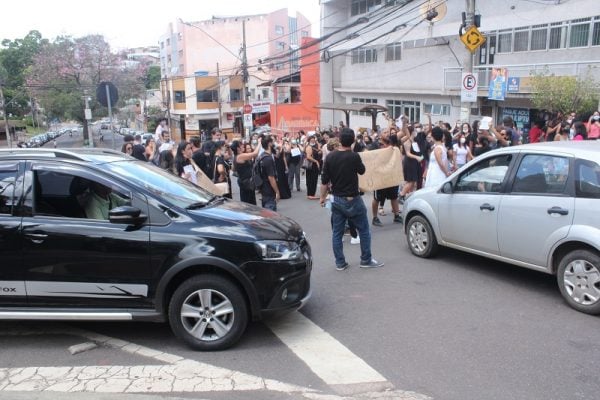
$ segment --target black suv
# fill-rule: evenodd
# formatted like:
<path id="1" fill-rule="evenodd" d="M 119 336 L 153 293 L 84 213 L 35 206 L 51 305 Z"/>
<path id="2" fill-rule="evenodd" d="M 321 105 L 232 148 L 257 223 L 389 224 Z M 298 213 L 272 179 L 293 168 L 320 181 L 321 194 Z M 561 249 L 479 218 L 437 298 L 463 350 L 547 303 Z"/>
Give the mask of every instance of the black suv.
<path id="1" fill-rule="evenodd" d="M 192 347 L 201 350 L 219 350 L 233 345 L 242 335 L 250 319 L 257 320 L 266 315 L 300 308 L 310 296 L 311 250 L 300 226 L 292 220 L 274 212 L 215 196 L 188 182 L 158 168 L 111 150 L 99 149 L 48 150 L 44 149 L 2 149 L 0 153 L 0 319 L 87 320 L 132 320 L 169 321 L 174 333 Z"/>

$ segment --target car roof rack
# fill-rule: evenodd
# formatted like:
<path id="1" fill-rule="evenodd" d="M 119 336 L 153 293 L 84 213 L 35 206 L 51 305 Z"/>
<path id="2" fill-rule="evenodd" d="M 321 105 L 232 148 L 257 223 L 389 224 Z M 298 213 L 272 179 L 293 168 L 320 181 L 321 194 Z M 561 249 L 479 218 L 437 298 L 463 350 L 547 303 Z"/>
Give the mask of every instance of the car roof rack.
<path id="1" fill-rule="evenodd" d="M 83 148 L 61 149 L 28 148 L 27 148 L 5 148 L 0 150 L 0 155 L 9 155 L 17 157 L 21 157 L 25 155 L 34 156 L 54 158 L 87 161 L 88 159 L 85 155 L 109 155 L 127 157 L 124 153 L 116 150 L 104 148 Z"/>

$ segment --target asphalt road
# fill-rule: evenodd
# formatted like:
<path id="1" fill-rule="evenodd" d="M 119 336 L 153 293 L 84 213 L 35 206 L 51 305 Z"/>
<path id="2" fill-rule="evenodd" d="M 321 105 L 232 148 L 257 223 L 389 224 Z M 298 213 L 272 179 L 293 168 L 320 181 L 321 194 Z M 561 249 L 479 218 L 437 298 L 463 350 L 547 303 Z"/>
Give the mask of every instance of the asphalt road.
<path id="1" fill-rule="evenodd" d="M 314 252 L 313 299 L 299 312 L 382 375 L 398 390 L 412 391 L 437 399 L 457 400 L 486 399 L 596 399 L 600 390 L 600 318 L 576 312 L 563 303 L 554 277 L 451 250 L 442 250 L 437 258 L 428 261 L 410 255 L 401 225 L 394 224 L 387 205 L 388 216 L 381 217 L 384 226 L 372 228 L 374 256 L 387 264 L 376 271 L 359 269 L 359 248 L 345 240 L 345 249 L 350 268 L 342 272 L 335 271 L 331 245 L 327 211 L 305 197 L 305 192 L 293 192 L 293 198 L 279 202 L 279 211 L 301 222 Z M 174 338 L 167 325 L 144 323 L 83 323 L 61 324 L 67 330 L 60 334 L 51 334 L 53 323 L 24 323 L 5 322 L 0 333 L 0 368 L 35 366 L 110 365 L 148 365 L 154 362 L 110 348 L 99 348 L 72 356 L 65 349 L 82 339 L 65 333 L 72 329 L 91 331 L 211 365 L 330 393 L 336 392 L 269 329 L 269 323 L 252 323 L 237 347 L 223 352 L 201 353 L 190 351 Z M 231 392 L 204 392 L 199 395 L 206 399 L 282 398 L 281 394 L 265 393 Z M 177 393 L 184 398 L 198 397 L 191 394 Z M 345 360 L 330 360 L 341 364 Z M 466 220 L 464 229 L 470 229 Z"/>

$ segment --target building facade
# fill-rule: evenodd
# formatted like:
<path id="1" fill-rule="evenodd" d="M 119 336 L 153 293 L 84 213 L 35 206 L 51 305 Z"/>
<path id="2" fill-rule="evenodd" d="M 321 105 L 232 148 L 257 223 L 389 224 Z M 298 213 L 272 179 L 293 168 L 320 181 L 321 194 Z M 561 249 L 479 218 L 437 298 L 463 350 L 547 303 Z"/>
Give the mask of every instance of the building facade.
<path id="1" fill-rule="evenodd" d="M 421 1 L 399 0 L 321 0 L 321 37 L 330 36 L 320 44 L 325 62 L 321 68 L 321 101 L 335 103 L 365 103 L 386 106 L 393 118 L 405 113 L 412 121 L 426 122 L 426 113 L 431 113 L 434 121 L 476 120 L 483 116 L 491 116 L 498 120 L 504 115 L 516 117 L 521 128 L 527 128 L 536 112 L 531 102 L 531 75 L 541 72 L 561 76 L 584 76 L 589 73 L 596 81 L 600 81 L 600 2 L 595 0 L 544 0 L 532 1 L 476 0 L 475 14 L 480 16 L 479 31 L 486 39 L 472 54 L 460 39 L 467 0 L 439 0 Z M 473 74 L 478 80 L 473 102 L 461 104 L 461 91 L 464 85 L 463 73 L 467 71 L 469 57 L 473 57 Z M 511 83 L 504 85 L 502 96 L 490 95 L 490 83 L 497 75 Z M 321 125 L 334 124 L 341 119 L 341 112 L 323 110 L 321 114 Z M 370 127 L 370 117 L 355 113 L 351 119 L 351 127 Z M 378 124 L 387 125 L 383 116 L 379 116 Z"/>
<path id="2" fill-rule="evenodd" d="M 290 17 L 286 8 L 267 14 L 231 17 L 214 17 L 209 20 L 197 22 L 177 22 L 169 25 L 168 32 L 159 40 L 163 96 L 168 106 L 172 129 L 183 137 L 196 135 L 201 131 L 217 126 L 228 131 L 242 132 L 242 107 L 246 101 L 253 105 L 254 113 L 263 114 L 269 111 L 273 96 L 270 87 L 263 84 L 298 71 L 298 57 L 296 52 L 302 39 L 309 36 L 311 29 L 308 19 L 298 13 Z M 247 74 L 246 92 L 244 92 L 244 76 L 246 70 Z M 247 58 L 244 66 L 243 49 L 244 43 Z"/>

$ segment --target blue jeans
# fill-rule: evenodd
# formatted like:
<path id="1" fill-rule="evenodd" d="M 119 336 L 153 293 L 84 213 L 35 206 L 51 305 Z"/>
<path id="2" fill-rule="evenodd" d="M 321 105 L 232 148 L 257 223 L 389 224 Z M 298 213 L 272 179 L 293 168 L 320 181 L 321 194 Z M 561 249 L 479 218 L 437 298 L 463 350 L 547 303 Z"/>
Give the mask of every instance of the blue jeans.
<path id="1" fill-rule="evenodd" d="M 346 262 L 343 251 L 343 237 L 347 221 L 351 222 L 358 231 L 360 239 L 361 257 L 361 262 L 366 263 L 370 262 L 372 258 L 371 249 L 371 238 L 367 210 L 361 197 L 357 196 L 349 201 L 344 197 L 334 196 L 331 209 L 332 237 L 332 245 L 336 266 L 341 266 Z"/>
<path id="2" fill-rule="evenodd" d="M 293 190 L 293 185 L 295 179 L 296 182 L 296 187 L 299 191 L 300 187 L 300 179 L 301 167 L 301 163 L 292 163 L 288 164 L 288 183 L 290 190 Z"/>
<path id="3" fill-rule="evenodd" d="M 262 207 L 273 211 L 277 211 L 277 205 L 276 198 L 274 197 L 264 197 L 263 195 L 262 200 Z"/>

